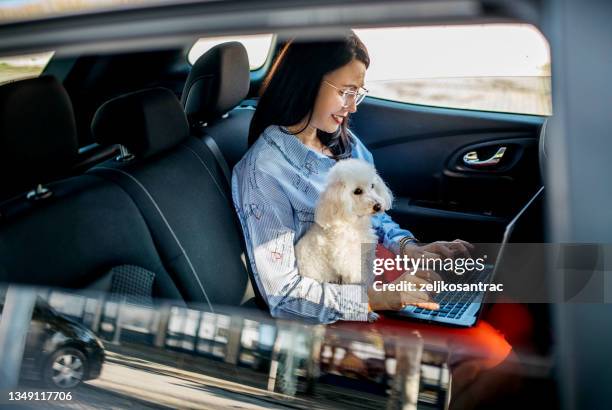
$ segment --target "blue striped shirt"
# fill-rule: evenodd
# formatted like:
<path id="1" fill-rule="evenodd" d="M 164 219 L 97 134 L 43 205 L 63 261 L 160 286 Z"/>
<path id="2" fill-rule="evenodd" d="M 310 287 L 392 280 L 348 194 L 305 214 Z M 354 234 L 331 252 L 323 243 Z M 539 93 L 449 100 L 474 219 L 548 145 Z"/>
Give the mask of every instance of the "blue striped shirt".
<path id="1" fill-rule="evenodd" d="M 297 137 L 283 131 L 279 126 L 269 126 L 234 168 L 232 178 L 232 196 L 246 240 L 248 255 L 257 286 L 268 304 L 272 317 L 298 319 L 313 323 L 329 323 L 339 320 L 366 321 L 368 316 L 366 285 L 321 283 L 299 274 L 293 247 L 314 222 L 314 210 L 320 194 L 325 187 L 327 174 L 336 161 L 305 146 Z M 401 228 L 384 212 L 372 217 L 373 226 L 382 244 L 397 253 L 399 239 L 412 233 Z M 351 156 L 373 163 L 372 155 L 355 135 Z"/>

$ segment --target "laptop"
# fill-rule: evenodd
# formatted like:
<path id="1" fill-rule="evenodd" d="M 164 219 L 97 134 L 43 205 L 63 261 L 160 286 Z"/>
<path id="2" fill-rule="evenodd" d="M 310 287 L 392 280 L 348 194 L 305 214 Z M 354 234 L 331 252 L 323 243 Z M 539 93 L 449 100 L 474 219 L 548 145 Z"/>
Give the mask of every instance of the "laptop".
<path id="1" fill-rule="evenodd" d="M 413 306 L 408 306 L 394 313 L 395 316 L 460 327 L 470 327 L 476 324 L 482 310 L 483 302 L 486 292 L 477 292 L 445 291 L 436 294 L 432 299 L 440 305 L 440 310 L 432 310 L 420 308 Z M 495 264 L 486 264 L 484 269 L 460 276 L 460 281 L 454 283 L 491 283 L 495 277 L 502 260 L 506 246 L 511 240 L 519 225 L 531 223 L 531 214 L 542 204 L 544 187 L 541 187 L 506 226 L 502 240 L 495 259 Z M 453 276 L 452 272 L 449 276 Z"/>

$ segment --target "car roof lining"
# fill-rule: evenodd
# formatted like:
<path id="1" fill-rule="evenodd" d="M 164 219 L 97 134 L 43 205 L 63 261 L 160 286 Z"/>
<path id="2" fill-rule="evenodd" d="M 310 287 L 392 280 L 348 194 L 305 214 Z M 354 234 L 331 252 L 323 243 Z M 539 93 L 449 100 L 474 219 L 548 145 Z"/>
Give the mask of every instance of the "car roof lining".
<path id="1" fill-rule="evenodd" d="M 318 37 L 322 35 L 334 35 L 349 27 L 362 27 L 404 25 L 522 22 L 538 25 L 538 1 L 480 0 L 439 1 L 419 0 L 407 2 L 389 0 L 376 2 L 360 0 L 326 1 L 317 0 L 267 1 L 228 1 L 193 3 L 100 13 L 78 15 L 42 20 L 0 25 L 0 56 L 54 49 L 59 55 L 70 56 L 113 52 L 183 47 L 197 37 L 244 34 L 277 33 L 282 36 L 296 35 Z"/>

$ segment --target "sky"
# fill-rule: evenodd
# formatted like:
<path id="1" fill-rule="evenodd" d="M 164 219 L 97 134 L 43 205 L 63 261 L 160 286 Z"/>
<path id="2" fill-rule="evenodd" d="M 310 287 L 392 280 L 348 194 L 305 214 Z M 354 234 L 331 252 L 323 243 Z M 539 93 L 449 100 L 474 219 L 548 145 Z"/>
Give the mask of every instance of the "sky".
<path id="1" fill-rule="evenodd" d="M 354 30 L 368 48 L 371 64 L 366 75 L 366 81 L 414 78 L 481 77 L 502 76 L 540 76 L 547 73 L 541 68 L 551 60 L 548 43 L 542 34 L 532 26 L 523 24 L 411 27 L 405 28 L 373 29 Z"/>

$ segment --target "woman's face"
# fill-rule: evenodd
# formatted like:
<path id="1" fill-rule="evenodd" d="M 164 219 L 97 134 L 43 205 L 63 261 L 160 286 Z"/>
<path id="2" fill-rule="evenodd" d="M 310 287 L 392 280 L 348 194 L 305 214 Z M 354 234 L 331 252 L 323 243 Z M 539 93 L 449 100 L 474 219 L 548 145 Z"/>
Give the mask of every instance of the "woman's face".
<path id="1" fill-rule="evenodd" d="M 328 133 L 335 133 L 348 114 L 356 111 L 356 106 L 354 100 L 349 99 L 349 104 L 345 106 L 342 96 L 342 90 L 358 91 L 364 84 L 364 80 L 366 69 L 365 64 L 358 60 L 354 59 L 351 62 L 325 75 L 322 82 L 315 102 L 314 109 L 310 124 L 313 127 Z"/>

